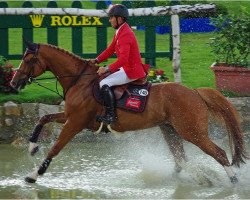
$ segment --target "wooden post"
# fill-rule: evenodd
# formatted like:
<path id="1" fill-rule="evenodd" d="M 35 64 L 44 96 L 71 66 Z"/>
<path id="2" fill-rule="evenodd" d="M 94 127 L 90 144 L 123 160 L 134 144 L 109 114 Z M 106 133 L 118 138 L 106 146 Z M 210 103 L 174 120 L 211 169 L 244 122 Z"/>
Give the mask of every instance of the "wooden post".
<path id="1" fill-rule="evenodd" d="M 82 46 L 83 42 L 83 38 L 82 29 L 81 27 L 71 27 L 72 31 L 72 49 L 73 53 L 80 55 L 83 51 Z M 73 1 L 72 4 L 72 8 L 82 8 L 82 5 L 80 1 Z"/>
<path id="2" fill-rule="evenodd" d="M 173 44 L 173 65 L 174 77 L 174 81 L 178 83 L 181 83 L 181 76 L 180 59 L 180 33 L 179 16 L 177 15 L 171 15 L 172 34 Z"/>
<path id="3" fill-rule="evenodd" d="M 8 56 L 9 48 L 8 41 L 9 43 L 9 37 L 8 28 L 0 28 L 0 55 L 5 56 L 3 57 L 7 57 Z M 7 8 L 8 6 L 9 5 L 5 2 L 0 2 L 0 8 Z"/>
<path id="4" fill-rule="evenodd" d="M 58 43 L 58 27 L 48 27 L 47 30 L 47 41 L 49 44 L 56 45 L 57 47 Z M 49 1 L 47 5 L 48 9 L 57 9 L 57 5 L 56 1 Z"/>

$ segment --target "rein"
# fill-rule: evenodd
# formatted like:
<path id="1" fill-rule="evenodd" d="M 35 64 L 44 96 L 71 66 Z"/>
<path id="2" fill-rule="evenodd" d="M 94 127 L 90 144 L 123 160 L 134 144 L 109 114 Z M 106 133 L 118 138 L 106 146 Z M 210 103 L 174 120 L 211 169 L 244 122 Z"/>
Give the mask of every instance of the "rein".
<path id="1" fill-rule="evenodd" d="M 57 94 L 59 96 L 64 100 L 65 100 L 65 97 L 69 89 L 73 86 L 74 86 L 81 76 L 96 75 L 96 73 L 81 73 L 77 75 L 75 75 L 59 76 L 43 78 L 37 78 L 39 79 L 33 78 L 31 77 L 29 81 L 31 83 L 35 83 L 39 86 L 44 88 L 52 92 Z M 60 78 L 71 78 L 73 77 L 77 77 L 77 79 L 73 81 L 75 82 L 65 91 L 63 95 L 60 94 L 58 88 L 58 83 Z M 49 88 L 39 83 L 38 81 L 43 80 L 50 80 L 52 79 L 56 79 L 56 91 Z"/>

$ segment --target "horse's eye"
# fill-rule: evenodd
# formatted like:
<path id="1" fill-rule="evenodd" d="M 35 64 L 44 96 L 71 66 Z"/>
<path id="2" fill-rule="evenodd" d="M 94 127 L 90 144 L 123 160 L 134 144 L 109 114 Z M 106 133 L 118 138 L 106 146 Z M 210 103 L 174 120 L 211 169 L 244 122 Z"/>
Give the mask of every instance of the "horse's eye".
<path id="1" fill-rule="evenodd" d="M 32 61 L 32 57 L 31 54 L 26 54 L 23 59 L 24 62 L 26 63 L 30 63 Z"/>
<path id="2" fill-rule="evenodd" d="M 30 58 L 26 58 L 25 60 L 24 58 L 24 62 L 27 64 L 30 64 L 34 62 L 34 59 Z"/>
<path id="3" fill-rule="evenodd" d="M 24 59 L 24 63 L 30 63 L 30 59 Z"/>

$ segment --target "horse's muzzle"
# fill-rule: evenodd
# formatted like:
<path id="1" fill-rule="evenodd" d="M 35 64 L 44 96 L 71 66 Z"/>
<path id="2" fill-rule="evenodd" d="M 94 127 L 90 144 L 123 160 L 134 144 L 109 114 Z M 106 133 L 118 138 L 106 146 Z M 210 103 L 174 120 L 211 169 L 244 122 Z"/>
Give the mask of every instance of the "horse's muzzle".
<path id="1" fill-rule="evenodd" d="M 28 81 L 29 80 L 21 79 L 17 81 L 13 80 L 10 82 L 10 86 L 16 91 L 18 92 L 19 91 L 25 88 L 26 85 Z"/>

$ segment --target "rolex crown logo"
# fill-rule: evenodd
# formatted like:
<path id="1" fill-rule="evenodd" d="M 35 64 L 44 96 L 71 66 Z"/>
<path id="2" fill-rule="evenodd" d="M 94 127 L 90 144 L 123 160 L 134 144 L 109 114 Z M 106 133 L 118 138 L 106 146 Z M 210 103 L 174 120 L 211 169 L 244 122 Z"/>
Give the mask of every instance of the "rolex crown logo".
<path id="1" fill-rule="evenodd" d="M 29 15 L 31 19 L 32 23 L 34 27 L 40 27 L 42 24 L 43 19 L 45 15 Z"/>

